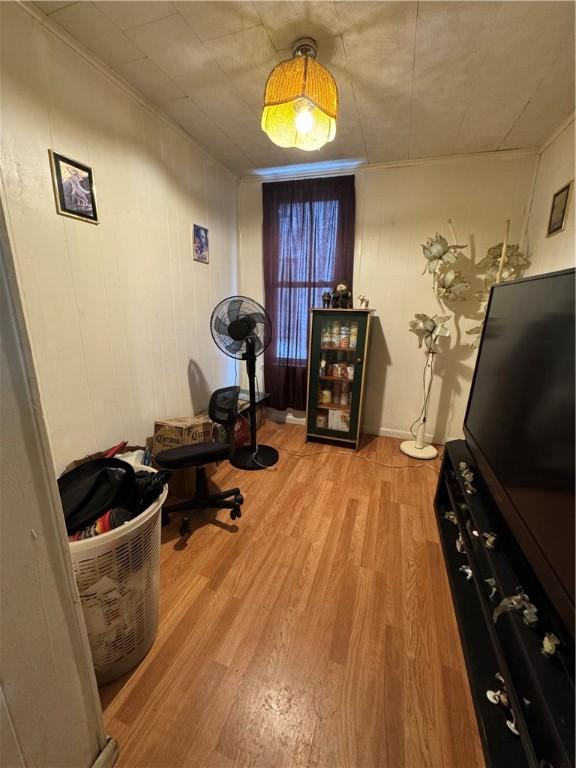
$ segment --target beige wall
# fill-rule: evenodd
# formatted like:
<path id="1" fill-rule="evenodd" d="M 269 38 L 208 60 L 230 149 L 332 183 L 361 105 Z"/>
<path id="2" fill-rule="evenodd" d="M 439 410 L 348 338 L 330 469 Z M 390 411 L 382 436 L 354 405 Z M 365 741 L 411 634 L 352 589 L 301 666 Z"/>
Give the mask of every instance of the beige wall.
<path id="1" fill-rule="evenodd" d="M 61 507 L 47 446 L 46 434 L 33 373 L 29 361 L 28 347 L 16 293 L 13 268 L 0 209 L 0 433 L 0 680 L 0 765 L 4 768 L 27 766 L 70 768 L 89 768 L 106 744 L 99 701 L 82 614 L 73 578 Z"/>
<path id="2" fill-rule="evenodd" d="M 574 266 L 575 262 L 575 197 L 573 184 L 570 194 L 569 205 L 564 231 L 549 237 L 546 236 L 554 193 L 574 179 L 575 163 L 575 123 L 573 119 L 564 127 L 546 147 L 540 155 L 535 183 L 528 227 L 527 249 L 532 259 L 530 274 L 550 272 Z"/>
<path id="3" fill-rule="evenodd" d="M 536 159 L 535 153 L 500 153 L 459 159 L 430 161 L 395 167 L 365 167 L 356 173 L 357 207 L 354 294 L 366 293 L 377 313 L 367 384 L 368 389 L 364 422 L 367 431 L 403 437 L 418 414 L 421 403 L 421 378 L 425 354 L 417 348 L 417 338 L 408 332 L 408 323 L 417 311 L 432 314 L 441 312 L 431 287 L 431 277 L 421 275 L 425 264 L 420 244 L 438 231 L 449 237 L 447 219 L 452 218 L 460 242 L 467 245 L 467 259 L 481 260 L 490 246 L 502 240 L 507 217 L 512 221 L 511 235 L 514 242 L 518 242 L 524 227 Z M 475 358 L 464 331 L 477 323 L 464 315 L 477 308 L 477 304 L 454 304 L 456 323 L 451 323 L 452 335 L 448 346 L 438 358 L 429 414 L 429 431 L 438 440 L 460 436 Z M 240 183 L 239 213 L 240 231 L 240 290 L 262 301 L 261 184 L 253 179 Z M 468 277 L 475 275 L 472 263 L 463 265 Z M 476 282 L 473 289 L 482 287 Z"/>
<path id="4" fill-rule="evenodd" d="M 61 470 L 70 460 L 125 439 L 136 442 L 151 434 L 155 418 L 184 415 L 205 407 L 210 390 L 230 380 L 231 361 L 216 349 L 209 332 L 210 311 L 219 300 L 236 291 L 237 249 L 237 180 L 195 147 L 183 134 L 122 88 L 100 67 L 14 3 L 0 3 L 1 41 L 1 173 L 21 292 L 57 470 Z M 95 171 L 100 222 L 98 226 L 56 215 L 48 159 L 48 148 L 89 164 Z M 210 265 L 192 262 L 191 233 L 193 222 L 210 228 Z"/>

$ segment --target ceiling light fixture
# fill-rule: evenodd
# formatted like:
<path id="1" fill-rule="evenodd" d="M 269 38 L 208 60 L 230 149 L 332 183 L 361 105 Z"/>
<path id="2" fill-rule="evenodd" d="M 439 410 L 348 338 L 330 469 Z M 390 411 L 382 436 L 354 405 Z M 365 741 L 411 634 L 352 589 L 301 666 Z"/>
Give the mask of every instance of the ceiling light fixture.
<path id="1" fill-rule="evenodd" d="M 297 148 L 308 151 L 319 149 L 335 138 L 338 107 L 338 93 L 335 81 L 329 71 L 316 61 L 317 47 L 316 41 L 310 38 L 301 38 L 294 43 L 292 51 L 293 58 L 282 62 L 273 69 L 269 76 L 266 84 L 261 124 L 262 129 L 276 145 L 286 148 Z"/>

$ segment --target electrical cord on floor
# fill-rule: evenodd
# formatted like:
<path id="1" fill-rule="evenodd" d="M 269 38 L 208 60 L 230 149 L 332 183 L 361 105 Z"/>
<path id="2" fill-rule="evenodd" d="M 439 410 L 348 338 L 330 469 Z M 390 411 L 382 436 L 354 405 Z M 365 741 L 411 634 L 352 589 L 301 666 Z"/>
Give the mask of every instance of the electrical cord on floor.
<path id="1" fill-rule="evenodd" d="M 339 454 L 349 456 L 390 469 L 395 469 L 426 468 L 438 474 L 440 470 L 432 466 L 424 463 L 403 465 L 396 465 L 386 464 L 382 462 L 342 450 L 334 451 L 316 451 L 304 454 L 298 453 L 279 446 L 278 450 L 283 451 L 298 458 L 306 458 L 323 454 L 328 455 L 334 455 Z M 276 465 L 272 466 L 266 466 L 259 463 L 256 458 L 258 447 L 257 441 L 256 450 L 251 459 L 261 468 L 268 471 L 275 471 L 279 468 Z M 238 414 L 239 418 L 243 419 L 250 429 L 250 424 L 249 420 L 241 414 Z M 256 375 L 256 384 L 258 398 L 260 393 L 258 377 Z"/>
<path id="2" fill-rule="evenodd" d="M 304 454 L 298 453 L 285 448 L 279 447 L 278 450 L 283 451 L 298 458 L 306 458 L 319 455 L 334 455 L 339 454 L 362 460 L 371 463 L 390 469 L 395 469 L 426 468 L 438 474 L 440 470 L 433 466 L 424 463 L 403 465 L 393 465 L 384 463 L 367 457 L 361 456 L 356 453 L 351 453 L 343 450 L 333 451 L 316 451 Z"/>

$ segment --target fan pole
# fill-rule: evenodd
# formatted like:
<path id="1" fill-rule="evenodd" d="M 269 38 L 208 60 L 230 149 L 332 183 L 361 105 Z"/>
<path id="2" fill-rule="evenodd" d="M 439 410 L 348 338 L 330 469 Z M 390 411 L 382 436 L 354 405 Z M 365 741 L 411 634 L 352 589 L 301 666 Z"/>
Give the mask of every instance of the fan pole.
<path id="1" fill-rule="evenodd" d="M 246 338 L 246 364 L 249 383 L 249 408 L 251 449 L 254 453 L 257 447 L 256 428 L 256 392 L 255 388 L 256 374 L 256 358 L 254 341 L 252 337 Z"/>
<path id="2" fill-rule="evenodd" d="M 246 350 L 243 356 L 245 360 L 249 382 L 249 389 L 250 445 L 239 447 L 229 461 L 237 468 L 248 470 L 256 470 L 265 469 L 274 465 L 279 460 L 278 450 L 266 445 L 258 445 L 257 441 L 256 416 L 256 357 L 254 337 L 246 336 Z"/>

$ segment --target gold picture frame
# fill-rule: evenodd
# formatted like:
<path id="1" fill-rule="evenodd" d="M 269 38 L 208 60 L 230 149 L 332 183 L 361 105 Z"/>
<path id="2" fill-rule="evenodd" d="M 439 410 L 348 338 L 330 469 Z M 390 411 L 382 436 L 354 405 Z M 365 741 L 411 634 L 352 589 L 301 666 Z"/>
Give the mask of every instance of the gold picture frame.
<path id="1" fill-rule="evenodd" d="M 89 166 L 49 149 L 49 154 L 53 187 L 57 213 L 69 217 L 94 224 L 99 223 L 96 201 L 95 183 L 93 170 Z"/>

